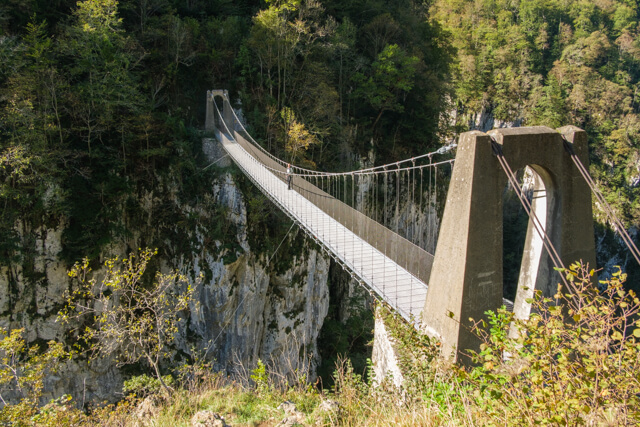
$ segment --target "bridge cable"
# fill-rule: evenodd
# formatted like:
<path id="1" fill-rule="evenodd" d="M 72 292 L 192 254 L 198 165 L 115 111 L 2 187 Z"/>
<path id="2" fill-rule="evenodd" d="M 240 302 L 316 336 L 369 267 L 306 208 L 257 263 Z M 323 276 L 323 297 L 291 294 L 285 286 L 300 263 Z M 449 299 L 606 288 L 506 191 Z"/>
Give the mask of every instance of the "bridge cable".
<path id="1" fill-rule="evenodd" d="M 222 160 L 229 156 L 228 152 L 227 154 L 226 154 L 208 165 L 201 170 L 203 171 L 207 169 Z"/>
<path id="2" fill-rule="evenodd" d="M 396 166 L 399 170 L 400 164 L 408 162 L 415 158 L 415 160 L 429 157 L 430 159 L 432 155 L 438 154 L 442 155 L 456 148 L 457 144 L 455 142 L 440 148 L 432 152 L 417 156 L 411 159 L 406 159 L 384 165 L 353 171 L 345 172 L 344 175 L 353 172 L 359 173 L 364 172 L 375 171 L 385 167 Z M 230 101 L 227 96 L 223 96 L 224 102 L 228 103 L 229 108 L 231 111 L 236 122 L 240 127 L 243 133 L 247 136 L 249 141 L 273 160 L 284 166 L 288 163 L 280 159 L 272 154 L 258 143 L 248 132 L 232 107 Z M 316 171 L 292 165 L 292 168 L 306 172 L 311 175 L 318 174 L 325 174 L 325 172 Z M 213 104 L 217 107 L 213 101 Z"/>
<path id="3" fill-rule="evenodd" d="M 533 210 L 528 198 L 524 194 L 522 189 L 506 159 L 502 151 L 502 147 L 491 136 L 491 141 L 492 149 L 513 188 L 525 210 L 531 219 L 534 226 L 537 232 L 541 238 L 545 248 L 551 259 L 556 269 L 565 270 L 565 267 L 556 249 L 551 240 L 546 233 L 545 229 L 537 216 Z M 560 271 L 560 277 L 567 288 L 575 290 L 573 286 L 566 279 L 563 271 Z"/>
<path id="4" fill-rule="evenodd" d="M 432 195 L 433 197 L 432 190 L 432 169 L 430 168 L 428 169 L 429 173 L 428 182 L 429 182 L 428 187 L 429 189 L 428 200 L 425 200 L 425 206 L 428 202 L 429 206 L 432 206 Z M 428 230 L 427 239 L 427 244 L 430 244 L 432 231 L 431 222 L 432 224 L 432 213 L 430 208 L 429 213 L 429 219 L 430 225 Z M 431 164 L 432 160 L 430 157 L 430 162 Z"/>
<path id="5" fill-rule="evenodd" d="M 410 183 L 411 171 L 406 171 L 405 173 L 407 177 L 407 185 L 406 190 L 407 188 L 407 209 L 412 209 L 409 203 L 409 199 L 411 195 L 410 187 Z M 411 224 L 410 219 L 410 212 L 407 212 L 407 219 L 406 228 L 404 233 L 407 240 L 408 240 L 410 224 Z M 410 284 L 410 299 L 413 295 L 413 279 L 411 279 Z M 408 257 L 405 256 L 405 267 L 404 265 L 405 270 L 408 270 Z M 405 181 L 402 181 L 403 186 Z"/>
<path id="6" fill-rule="evenodd" d="M 379 223 L 379 206 L 378 208 L 379 202 L 379 191 L 380 193 L 379 185 L 378 176 L 379 175 L 375 174 L 373 175 L 374 179 L 374 190 L 373 199 L 375 220 Z"/>
<path id="7" fill-rule="evenodd" d="M 411 237 L 414 244 L 417 242 L 416 235 L 416 223 L 417 219 L 415 203 L 415 170 L 410 171 L 411 185 L 411 206 L 410 204 L 411 212 Z M 411 297 L 410 312 L 413 312 L 413 300 L 414 302 L 413 293 L 413 275 L 411 281 Z M 418 277 L 420 277 L 420 263 L 418 263 Z M 408 256 L 407 259 L 407 263 L 405 268 L 408 272 Z M 415 165 L 415 160 L 411 160 L 414 167 Z"/>
<path id="8" fill-rule="evenodd" d="M 419 204 L 419 211 L 422 211 L 423 188 L 423 171 L 424 170 L 420 169 L 420 188 L 419 193 L 420 191 L 419 199 L 420 197 Z M 421 232 L 419 238 L 418 237 L 419 246 L 424 249 L 424 245 L 423 232 Z M 429 223 L 427 223 L 427 226 L 429 226 Z"/>
<path id="9" fill-rule="evenodd" d="M 371 214 L 370 219 L 375 217 L 374 222 L 377 218 L 376 203 L 376 195 L 377 179 L 375 174 L 371 178 L 371 186 L 370 207 L 369 207 Z M 373 268 L 373 251 L 371 251 L 371 268 Z M 364 201 L 364 194 L 362 197 Z M 375 238 L 372 235 L 371 238 Z"/>
<path id="10" fill-rule="evenodd" d="M 400 179 L 399 175 L 400 173 L 396 168 L 396 195 L 395 193 L 396 199 L 396 234 L 393 235 L 393 239 L 395 244 L 393 251 L 397 256 L 398 252 L 398 226 L 400 222 Z M 396 275 L 394 281 L 396 285 L 396 305 L 397 307 L 398 289 L 398 265 L 396 261 L 396 269 L 395 267 Z"/>
<path id="11" fill-rule="evenodd" d="M 433 169 L 433 205 L 434 213 L 433 215 L 437 220 L 438 216 L 438 163 L 436 163 Z M 438 238 L 438 227 L 433 226 L 432 238 L 434 251 L 436 246 L 436 242 Z M 446 205 L 446 199 L 445 202 Z"/>
<path id="12" fill-rule="evenodd" d="M 304 173 L 297 173 L 293 172 L 289 174 L 294 177 L 297 176 L 304 178 L 306 180 L 316 176 L 329 176 L 342 177 L 354 174 L 362 176 L 380 174 L 384 174 L 390 172 L 394 172 L 398 171 L 403 172 L 409 171 L 415 169 L 432 168 L 436 168 L 441 165 L 455 163 L 455 158 L 442 161 L 423 165 L 412 166 L 390 170 L 370 171 L 364 169 L 360 170 L 344 172 L 325 172 L 312 174 Z M 266 169 L 276 174 L 281 175 L 286 173 L 282 170 L 273 168 L 267 165 L 260 160 L 256 159 Z M 253 153 L 256 152 L 250 147 L 254 147 L 250 144 L 249 150 Z M 292 169 L 301 169 L 294 166 L 291 166 Z M 390 166 L 396 166 L 395 163 Z"/>
<path id="13" fill-rule="evenodd" d="M 412 186 L 411 191 L 411 196 L 412 218 L 412 231 L 411 235 L 414 242 L 417 242 L 416 235 L 416 230 L 415 232 L 417 219 L 415 204 L 416 206 L 415 191 L 415 181 L 416 183 L 415 174 L 415 169 L 412 172 L 412 177 L 411 182 Z M 415 161 L 413 163 L 415 166 Z"/>
<path id="14" fill-rule="evenodd" d="M 384 222 L 383 226 L 387 227 L 387 214 L 388 192 L 388 175 L 386 172 L 386 166 L 384 169 L 385 173 L 384 174 L 384 200 L 383 205 L 384 219 L 383 217 Z M 383 293 L 386 294 L 386 265 L 383 269 Z M 385 240 L 384 245 L 385 252 L 384 253 L 385 257 L 387 257 L 387 249 L 389 242 Z M 386 260 L 385 263 L 386 264 Z"/>
<path id="15" fill-rule="evenodd" d="M 622 223 L 597 187 L 595 183 L 575 152 L 571 143 L 562 134 L 564 148 L 569 154 L 573 162 L 588 185 L 612 223 L 613 223 L 614 227 L 632 254 L 638 264 L 640 264 L 640 252 Z"/>

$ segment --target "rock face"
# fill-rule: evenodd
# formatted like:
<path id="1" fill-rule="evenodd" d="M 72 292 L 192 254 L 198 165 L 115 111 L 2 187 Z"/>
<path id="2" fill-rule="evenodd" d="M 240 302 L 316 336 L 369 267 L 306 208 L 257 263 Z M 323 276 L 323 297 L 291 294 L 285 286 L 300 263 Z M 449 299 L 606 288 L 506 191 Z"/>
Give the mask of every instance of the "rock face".
<path id="1" fill-rule="evenodd" d="M 163 270 L 177 268 L 193 279 L 203 272 L 206 278 L 196 289 L 197 300 L 182 324 L 175 346 L 174 355 L 196 351 L 206 359 L 212 361 L 215 369 L 235 372 L 251 370 L 259 358 L 269 365 L 277 366 L 283 375 L 290 375 L 297 370 L 313 379 L 319 359 L 316 341 L 329 307 L 328 275 L 329 271 L 329 258 L 298 234 L 295 226 L 282 241 L 283 246 L 291 244 L 296 238 L 300 249 L 284 266 L 274 267 L 273 250 L 259 254 L 249 245 L 246 201 L 231 173 L 227 172 L 218 176 L 212 184 L 213 190 L 199 206 L 177 206 L 188 213 L 198 210 L 200 215 L 210 215 L 211 222 L 222 231 L 213 234 L 210 227 L 198 226 L 187 229 L 174 225 L 176 235 L 191 237 L 191 251 L 178 251 L 172 241 L 166 241 L 159 255 Z M 0 326 L 10 329 L 25 328 L 27 341 L 63 339 L 67 328 L 55 321 L 65 293 L 72 285 L 66 273 L 69 267 L 59 257 L 65 224 L 61 223 L 57 228 L 36 230 L 17 230 L 23 235 L 35 236 L 32 267 L 27 273 L 20 263 L 0 269 Z M 123 375 L 112 361 L 104 360 L 90 365 L 80 360 L 72 360 L 58 374 L 47 379 L 45 399 L 67 393 L 73 395 L 77 402 L 113 400 L 121 390 Z M 140 232 L 130 240 L 111 245 L 101 257 L 126 255 L 127 250 L 151 239 Z M 153 206 L 166 201 L 151 193 L 141 201 L 141 205 L 148 208 L 147 223 L 154 229 Z M 212 163 L 224 156 L 214 141 L 204 140 L 204 151 Z M 177 194 L 179 190 L 174 188 L 174 204 L 179 205 Z"/>
<path id="2" fill-rule="evenodd" d="M 225 427 L 229 426 L 225 422 L 223 417 L 211 411 L 199 411 L 191 418 L 190 425 L 193 427 Z"/>
<path id="3" fill-rule="evenodd" d="M 391 379 L 393 383 L 396 387 L 401 387 L 404 378 L 400 369 L 393 341 L 380 314 L 376 312 L 374 335 L 374 342 L 372 354 L 372 359 L 374 375 L 374 383 L 379 384 L 386 379 Z"/>
<path id="4" fill-rule="evenodd" d="M 249 252 L 242 255 L 233 263 L 226 265 L 222 260 L 210 257 L 198 261 L 197 265 L 206 264 L 213 273 L 213 279 L 204 284 L 197 290 L 200 307 L 192 309 L 189 329 L 200 337 L 200 350 L 215 357 L 214 369 L 239 373 L 243 369 L 254 366 L 259 357 L 267 364 L 277 368 L 285 375 L 291 374 L 297 369 L 309 373 L 313 378 L 318 360 L 316 341 L 329 305 L 329 297 L 327 285 L 328 269 L 328 260 L 316 250 L 309 249 L 293 262 L 293 266 L 282 274 L 270 275 L 265 268 L 266 260 L 257 258 Z M 188 351 L 188 341 L 183 340 L 183 350 Z"/>

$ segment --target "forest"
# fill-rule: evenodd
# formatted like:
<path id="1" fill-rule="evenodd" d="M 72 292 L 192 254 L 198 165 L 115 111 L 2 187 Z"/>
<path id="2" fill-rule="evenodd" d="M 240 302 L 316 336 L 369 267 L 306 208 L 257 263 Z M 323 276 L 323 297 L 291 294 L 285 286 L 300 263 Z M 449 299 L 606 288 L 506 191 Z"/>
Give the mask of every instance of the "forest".
<path id="1" fill-rule="evenodd" d="M 18 219 L 34 226 L 64 216 L 69 220 L 63 250 L 69 260 L 98 252 L 101 246 L 131 230 L 135 216 L 136 193 L 157 185 L 158 176 L 169 173 L 192 181 L 198 129 L 202 128 L 205 91 L 210 88 L 227 88 L 243 112 L 253 134 L 271 150 L 299 164 L 328 169 L 350 169 L 361 157 L 379 163 L 426 152 L 453 139 L 461 132 L 481 126 L 479 116 L 490 116 L 495 123 L 557 127 L 570 123 L 586 129 L 590 139 L 592 172 L 627 225 L 635 229 L 639 218 L 637 189 L 640 184 L 638 98 L 639 60 L 637 4 L 629 1 L 455 1 L 451 0 L 386 2 L 379 0 L 327 1 L 308 0 L 238 1 L 110 0 L 64 1 L 13 0 L 0 7 L 0 56 L 2 174 L 0 195 L 3 207 L 0 257 L 5 264 L 21 253 L 13 228 Z"/>
<path id="2" fill-rule="evenodd" d="M 194 228 L 204 221 L 223 235 L 225 226 L 199 214 L 195 207 L 205 205 L 214 169 L 207 169 L 202 149 L 206 90 L 226 88 L 253 136 L 271 152 L 303 167 L 339 171 L 420 155 L 452 142 L 464 131 L 504 126 L 577 126 L 588 131 L 592 175 L 636 241 L 640 219 L 640 37 L 638 2 L 630 0 L 55 0 L 5 0 L 0 6 L 0 268 L 21 264 L 25 275 L 36 284 L 43 280 L 35 265 L 36 229 L 63 227 L 60 255 L 69 268 L 84 257 L 97 258 L 111 244 L 136 237 L 140 246 L 157 247 L 166 259 L 193 250 L 193 243 L 176 231 L 174 225 Z M 639 289 L 638 268 L 623 251 L 603 213 L 594 205 L 599 264 L 605 265 L 612 259 L 630 274 L 626 287 Z M 263 222 L 264 242 L 254 242 L 253 249 L 272 246 L 281 238 L 282 220 L 264 207 L 248 213 L 250 221 Z M 168 201 L 173 196 L 191 214 Z"/>

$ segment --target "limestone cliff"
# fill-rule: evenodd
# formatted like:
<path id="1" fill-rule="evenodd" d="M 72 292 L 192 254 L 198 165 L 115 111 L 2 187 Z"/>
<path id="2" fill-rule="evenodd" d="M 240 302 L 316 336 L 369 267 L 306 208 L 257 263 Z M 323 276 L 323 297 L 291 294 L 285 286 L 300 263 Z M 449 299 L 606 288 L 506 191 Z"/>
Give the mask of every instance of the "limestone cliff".
<path id="1" fill-rule="evenodd" d="M 184 204 L 178 196 L 180 185 L 168 183 L 166 192 L 147 192 L 140 202 L 147 216 L 146 225 L 129 237 L 112 243 L 100 254 L 102 259 L 114 255 L 121 255 L 152 240 L 160 227 L 172 227 L 176 239 L 166 238 L 158 254 L 161 270 L 177 268 L 192 278 L 203 272 L 206 279 L 195 289 L 199 305 L 193 306 L 183 323 L 173 354 L 177 358 L 196 352 L 213 362 L 214 369 L 235 372 L 253 368 L 258 358 L 277 367 L 285 375 L 297 370 L 313 377 L 319 360 L 316 341 L 329 307 L 328 275 L 330 259 L 293 227 L 286 235 L 282 232 L 282 249 L 296 244 L 295 256 L 274 254 L 276 247 L 254 249 L 250 242 L 246 198 L 237 184 L 233 168 L 222 168 L 210 185 L 212 190 L 196 203 Z M 25 328 L 27 341 L 64 340 L 68 327 L 56 322 L 57 313 L 63 302 L 63 295 L 72 285 L 66 273 L 69 266 L 60 258 L 65 222 L 63 217 L 57 227 L 27 230 L 23 224 L 16 225 L 22 237 L 31 240 L 29 262 L 16 262 L 0 270 L 0 326 L 7 328 Z M 109 359 L 89 364 L 81 357 L 68 362 L 63 370 L 47 380 L 45 399 L 67 393 L 73 395 L 77 402 L 116 400 L 126 375 Z M 193 224 L 180 222 L 159 224 L 158 207 L 168 205 L 182 212 L 188 218 L 198 218 Z M 229 166 L 212 140 L 204 140 L 204 152 L 211 162 L 220 161 L 212 167 Z M 253 241 L 260 242 L 260 236 L 253 236 Z"/>

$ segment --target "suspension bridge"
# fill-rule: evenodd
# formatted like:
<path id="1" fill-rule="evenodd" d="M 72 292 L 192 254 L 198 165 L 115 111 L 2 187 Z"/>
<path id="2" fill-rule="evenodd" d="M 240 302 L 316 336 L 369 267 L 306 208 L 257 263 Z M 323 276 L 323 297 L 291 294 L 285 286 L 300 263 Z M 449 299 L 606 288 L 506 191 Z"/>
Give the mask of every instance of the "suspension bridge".
<path id="1" fill-rule="evenodd" d="M 275 156 L 253 139 L 233 109 L 226 91 L 214 90 L 207 93 L 206 129 L 212 132 L 232 160 L 256 186 L 355 278 L 404 318 L 442 340 L 444 351 L 473 348 L 478 339 L 469 332 L 468 318 L 481 319 L 485 311 L 505 304 L 512 307 L 518 317 L 527 317 L 531 308 L 527 301 L 536 289 L 552 296 L 564 277 L 554 270 L 580 259 L 595 267 L 595 253 L 591 204 L 591 190 L 640 264 L 640 254 L 589 176 L 586 134 L 576 127 L 565 127 L 556 131 L 543 127 L 494 130 L 490 133 L 470 132 L 461 135 L 458 142 L 426 154 L 383 165 L 344 172 L 324 172 L 291 165 Z M 515 301 L 503 300 L 502 196 L 505 186 L 512 187 L 530 218 Z M 514 172 L 529 167 L 533 198 L 528 198 Z M 438 215 L 439 198 L 446 197 L 443 216 Z"/>

